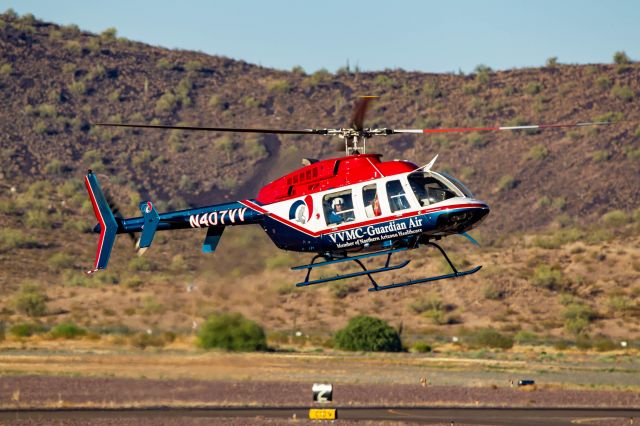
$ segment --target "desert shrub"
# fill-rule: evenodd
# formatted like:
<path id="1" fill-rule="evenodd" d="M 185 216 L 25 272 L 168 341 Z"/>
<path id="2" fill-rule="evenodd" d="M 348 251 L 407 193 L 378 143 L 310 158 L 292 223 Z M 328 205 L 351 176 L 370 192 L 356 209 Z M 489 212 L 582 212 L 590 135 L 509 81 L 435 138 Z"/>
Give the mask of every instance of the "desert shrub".
<path id="1" fill-rule="evenodd" d="M 292 73 L 298 75 L 305 75 L 306 73 L 303 67 L 299 65 L 295 65 L 297 66 L 293 66 L 291 70 Z"/>
<path id="2" fill-rule="evenodd" d="M 565 329 L 576 336 L 584 335 L 591 322 L 597 317 L 595 311 L 587 305 L 579 303 L 573 303 L 568 305 L 563 314 L 565 322 L 564 323 Z"/>
<path id="3" fill-rule="evenodd" d="M 428 81 L 424 83 L 422 87 L 422 91 L 423 95 L 431 99 L 436 99 L 445 96 L 439 85 L 436 79 L 432 81 Z"/>
<path id="4" fill-rule="evenodd" d="M 57 159 L 53 159 L 47 163 L 44 169 L 45 173 L 53 175 L 60 175 L 64 173 L 67 169 L 65 165 L 59 160 Z"/>
<path id="5" fill-rule="evenodd" d="M 483 293 L 485 298 L 491 300 L 500 300 L 504 298 L 505 294 L 504 290 L 502 290 L 499 286 L 494 283 L 490 283 L 484 286 Z"/>
<path id="6" fill-rule="evenodd" d="M 166 310 L 165 306 L 157 301 L 154 296 L 147 296 L 143 301 L 141 309 L 141 312 L 145 315 L 163 314 Z"/>
<path id="7" fill-rule="evenodd" d="M 624 211 L 620 210 L 614 210 L 604 214 L 601 218 L 602 222 L 606 225 L 612 227 L 617 227 L 625 225 L 629 221 L 629 217 Z"/>
<path id="8" fill-rule="evenodd" d="M 541 86 L 538 82 L 530 82 L 524 87 L 524 92 L 528 95 L 532 96 L 537 94 L 541 92 L 542 87 Z"/>
<path id="9" fill-rule="evenodd" d="M 131 259 L 128 264 L 129 269 L 136 271 L 151 271 L 155 269 L 154 265 L 150 261 L 143 257 L 137 256 Z"/>
<path id="10" fill-rule="evenodd" d="M 598 352 L 602 352 L 616 350 L 618 347 L 615 342 L 611 339 L 607 337 L 599 337 L 594 340 L 593 345 L 593 346 Z"/>
<path id="11" fill-rule="evenodd" d="M 166 58 L 160 58 L 156 63 L 156 67 L 157 69 L 166 70 L 173 68 L 173 63 Z"/>
<path id="12" fill-rule="evenodd" d="M 163 94 L 157 101 L 155 105 L 155 111 L 158 113 L 169 112 L 173 112 L 177 108 L 178 104 L 178 99 L 176 95 L 172 91 L 168 91 Z"/>
<path id="13" fill-rule="evenodd" d="M 175 334 L 168 332 L 158 334 L 156 333 L 139 332 L 134 334 L 130 336 L 128 340 L 129 344 L 139 349 L 144 349 L 147 347 L 164 347 L 167 343 L 171 343 L 175 338 Z"/>
<path id="14" fill-rule="evenodd" d="M 620 121 L 624 119 L 624 115 L 620 112 L 608 112 L 594 117 L 594 121 L 599 122 L 610 122 L 615 123 Z"/>
<path id="15" fill-rule="evenodd" d="M 267 349 L 266 338 L 265 333 L 262 327 L 253 321 L 247 319 L 239 313 L 232 313 L 230 314 L 215 314 L 210 316 L 200 329 L 198 335 L 198 345 L 205 349 L 218 348 L 233 351 L 262 351 Z"/>
<path id="16" fill-rule="evenodd" d="M 336 298 L 341 299 L 346 297 L 349 293 L 349 285 L 343 282 L 337 282 L 339 283 L 335 283 L 330 286 L 331 292 L 332 295 Z"/>
<path id="17" fill-rule="evenodd" d="M 483 85 L 488 83 L 490 78 L 490 74 L 492 70 L 489 66 L 482 64 L 475 66 L 476 80 L 478 83 Z"/>
<path id="18" fill-rule="evenodd" d="M 481 148 L 487 145 L 489 142 L 488 138 L 484 137 L 478 133 L 473 133 L 469 134 L 466 139 L 468 143 L 475 147 Z"/>
<path id="19" fill-rule="evenodd" d="M 547 68 L 556 68 L 558 65 L 558 58 L 554 56 L 555 57 L 551 57 L 547 58 L 546 63 L 547 64 L 545 64 Z"/>
<path id="20" fill-rule="evenodd" d="M 332 78 L 331 74 L 327 69 L 322 68 L 311 75 L 308 79 L 309 84 L 312 86 L 316 86 L 322 84 L 326 84 L 330 82 Z"/>
<path id="21" fill-rule="evenodd" d="M 422 353 L 427 353 L 432 352 L 432 346 L 425 342 L 417 342 L 413 344 L 411 348 L 413 352 Z"/>
<path id="22" fill-rule="evenodd" d="M 12 65 L 8 63 L 6 63 L 1 65 L 0 68 L 0 75 L 5 76 L 9 75 L 12 71 Z"/>
<path id="23" fill-rule="evenodd" d="M 548 156 L 549 152 L 547 147 L 541 144 L 539 144 L 531 147 L 526 157 L 527 159 L 536 160 L 542 160 L 546 158 Z"/>
<path id="24" fill-rule="evenodd" d="M 78 96 L 83 95 L 87 93 L 87 87 L 84 82 L 79 81 L 75 81 L 69 85 L 69 89 L 71 93 Z"/>
<path id="25" fill-rule="evenodd" d="M 37 324 L 31 323 L 19 323 L 12 325 L 9 329 L 9 333 L 16 337 L 29 337 L 39 332 L 43 331 L 43 327 Z"/>
<path id="26" fill-rule="evenodd" d="M 31 317 L 43 316 L 46 311 L 46 297 L 38 286 L 30 284 L 24 284 L 19 291 L 14 297 L 13 301 L 17 311 L 18 311 Z"/>
<path id="27" fill-rule="evenodd" d="M 6 327 L 4 322 L 2 321 L 0 321 L 0 342 L 4 340 L 5 340 L 5 329 Z"/>
<path id="28" fill-rule="evenodd" d="M 532 283 L 536 286 L 544 288 L 551 290 L 557 290 L 561 285 L 563 276 L 562 275 L 562 271 L 556 267 L 552 267 L 547 265 L 539 265 L 534 271 L 532 278 Z"/>
<path id="29" fill-rule="evenodd" d="M 74 257 L 66 253 L 62 252 L 59 252 L 52 255 L 48 262 L 49 266 L 55 270 L 66 269 L 72 268 L 74 265 Z"/>
<path id="30" fill-rule="evenodd" d="M 184 66 L 185 70 L 186 70 L 190 72 L 195 72 L 200 71 L 203 67 L 202 63 L 200 61 L 196 60 L 192 60 L 187 62 Z"/>
<path id="31" fill-rule="evenodd" d="M 534 333 L 529 331 L 523 330 L 519 330 L 514 337 L 514 341 L 519 344 L 529 344 L 538 341 L 538 336 Z"/>
<path id="32" fill-rule="evenodd" d="M 596 150 L 591 153 L 591 155 L 592 159 L 596 162 L 601 162 L 606 161 L 610 159 L 611 155 L 608 150 Z"/>
<path id="33" fill-rule="evenodd" d="M 631 88 L 627 86 L 615 85 L 611 90 L 611 94 L 612 96 L 621 100 L 625 102 L 629 102 L 633 100 L 634 96 L 634 93 Z"/>
<path id="34" fill-rule="evenodd" d="M 291 86 L 289 82 L 285 79 L 277 79 L 279 80 L 274 80 L 269 82 L 267 85 L 267 90 L 270 92 L 279 93 L 283 93 L 288 92 L 291 90 Z"/>
<path id="35" fill-rule="evenodd" d="M 609 90 L 612 86 L 612 82 L 610 78 L 606 76 L 601 76 L 597 78 L 595 82 L 596 86 L 600 91 L 604 91 Z"/>
<path id="36" fill-rule="evenodd" d="M 69 322 L 63 322 L 53 327 L 50 332 L 50 336 L 55 339 L 74 339 L 86 335 L 87 331 L 73 323 Z"/>
<path id="37" fill-rule="evenodd" d="M 490 328 L 479 330 L 470 337 L 470 343 L 472 347 L 488 347 L 493 348 L 508 349 L 512 347 L 514 342 L 513 338 Z"/>
<path id="38" fill-rule="evenodd" d="M 464 85 L 463 86 L 463 93 L 466 95 L 470 95 L 477 94 L 480 90 L 480 85 L 477 83 L 468 83 Z"/>
<path id="39" fill-rule="evenodd" d="M 393 88 L 394 84 L 395 84 L 393 79 L 383 74 L 378 74 L 374 80 L 374 84 L 377 86 L 381 86 L 381 87 L 389 89 Z"/>
<path id="40" fill-rule="evenodd" d="M 627 52 L 621 51 L 616 51 L 613 56 L 613 60 L 615 64 L 620 65 L 624 65 L 629 64 L 632 62 L 626 53 Z"/>
<path id="41" fill-rule="evenodd" d="M 26 225 L 32 228 L 51 229 L 53 226 L 50 215 L 42 210 L 29 210 L 26 215 L 25 222 Z"/>
<path id="42" fill-rule="evenodd" d="M 12 249 L 28 247 L 36 242 L 34 238 L 26 234 L 20 229 L 2 228 L 0 231 L 0 250 L 12 250 Z"/>
<path id="43" fill-rule="evenodd" d="M 345 328 L 338 331 L 335 336 L 335 346 L 339 349 L 353 351 L 367 351 L 398 352 L 402 350 L 402 346 L 400 336 L 398 332 L 384 321 L 380 319 L 367 316 L 358 316 L 351 319 Z"/>
<path id="44" fill-rule="evenodd" d="M 515 188 L 517 185 L 517 181 L 510 175 L 503 175 L 498 181 L 496 187 L 497 192 L 501 192 L 509 190 Z"/>
<path id="45" fill-rule="evenodd" d="M 112 27 L 105 29 L 100 35 L 100 37 L 106 40 L 115 40 L 117 35 L 117 29 L 113 27 Z"/>
<path id="46" fill-rule="evenodd" d="M 71 53 L 76 55 L 81 53 L 82 51 L 82 47 L 79 41 L 75 40 L 70 40 L 65 43 L 65 49 L 66 49 Z"/>

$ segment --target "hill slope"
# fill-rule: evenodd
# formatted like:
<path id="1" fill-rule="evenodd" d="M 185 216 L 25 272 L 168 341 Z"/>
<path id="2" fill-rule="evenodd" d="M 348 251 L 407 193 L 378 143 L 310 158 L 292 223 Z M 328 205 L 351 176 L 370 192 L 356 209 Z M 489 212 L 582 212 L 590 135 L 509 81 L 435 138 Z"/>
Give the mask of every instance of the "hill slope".
<path id="1" fill-rule="evenodd" d="M 430 74 L 394 70 L 377 73 L 343 72 L 339 74 L 279 71 L 195 52 L 168 50 L 116 38 L 112 32 L 96 35 L 31 19 L 3 15 L 0 26 L 1 196 L 0 282 L 5 294 L 13 294 L 25 280 L 54 284 L 47 289 L 51 311 L 90 325 L 126 323 L 139 327 L 181 328 L 215 308 L 238 307 L 276 331 L 302 325 L 316 331 L 334 329 L 354 313 L 367 312 L 410 323 L 412 333 L 432 326 L 444 333 L 457 323 L 469 328 L 491 324 L 491 313 L 504 309 L 505 329 L 518 327 L 558 334 L 564 333 L 562 311 L 568 295 L 601 311 L 601 325 L 614 324 L 616 315 L 605 316 L 614 297 L 629 297 L 633 333 L 637 336 L 638 226 L 631 218 L 640 200 L 640 150 L 638 94 L 640 90 L 640 65 L 570 65 L 494 72 L 482 69 L 474 75 Z M 85 170 L 90 167 L 104 175 L 103 184 L 128 214 L 134 214 L 138 199 L 150 197 L 163 209 L 254 196 L 261 185 L 298 166 L 301 157 L 337 157 L 336 141 L 319 137 L 285 137 L 104 129 L 90 124 L 101 121 L 247 127 L 305 128 L 345 126 L 358 95 L 379 95 L 368 120 L 369 126 L 412 127 L 472 126 L 624 119 L 615 126 L 528 134 L 523 132 L 440 136 L 397 136 L 372 141 L 372 148 L 390 158 L 403 158 L 424 164 L 439 152 L 438 169 L 445 169 L 468 184 L 478 197 L 492 205 L 492 213 L 478 232 L 485 248 L 481 254 L 452 241 L 463 256 L 493 268 L 471 279 L 434 286 L 435 294 L 422 288 L 371 296 L 351 286 L 297 292 L 290 287 L 294 278 L 285 268 L 304 258 L 275 253 L 260 230 L 230 232 L 213 258 L 198 254 L 201 235 L 182 233 L 160 237 L 147 257 L 129 262 L 130 250 L 123 238 L 116 246 L 111 272 L 91 282 L 78 274 L 91 260 L 95 238 L 84 233 L 94 220 L 80 181 Z M 535 270 L 548 263 L 561 272 L 557 285 L 533 285 Z M 177 282 L 197 281 L 205 295 L 195 306 Z M 411 274 L 420 274 L 440 266 L 417 254 Z M 3 301 L 5 320 L 18 321 L 22 316 L 9 297 Z M 619 209 L 623 219 L 600 220 L 603 213 Z M 609 253 L 606 262 L 591 267 L 599 253 Z M 104 284 L 116 280 L 126 288 L 114 289 Z M 621 335 L 629 330 L 613 327 L 608 334 Z M 408 306 L 419 296 L 426 306 Z M 45 320 L 55 322 L 61 318 L 53 314 Z M 41 259 L 59 256 L 45 265 Z M 535 232 L 543 236 L 521 238 Z"/>

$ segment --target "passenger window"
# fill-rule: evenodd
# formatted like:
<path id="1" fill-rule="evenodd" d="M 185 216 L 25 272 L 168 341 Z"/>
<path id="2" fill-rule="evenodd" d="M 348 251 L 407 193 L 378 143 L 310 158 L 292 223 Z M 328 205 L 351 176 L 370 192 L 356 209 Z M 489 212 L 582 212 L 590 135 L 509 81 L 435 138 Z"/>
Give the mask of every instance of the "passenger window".
<path id="1" fill-rule="evenodd" d="M 371 218 L 376 217 L 381 215 L 381 211 L 379 198 L 377 192 L 377 186 L 374 184 L 363 187 L 363 197 L 365 212 L 367 218 Z"/>
<path id="2" fill-rule="evenodd" d="M 397 180 L 387 182 L 386 186 L 391 212 L 407 209 L 410 207 L 400 181 Z"/>
<path id="3" fill-rule="evenodd" d="M 338 224 L 345 222 L 350 222 L 355 220 L 355 216 L 354 211 L 351 190 L 325 195 L 323 199 L 323 207 L 327 225 Z"/>

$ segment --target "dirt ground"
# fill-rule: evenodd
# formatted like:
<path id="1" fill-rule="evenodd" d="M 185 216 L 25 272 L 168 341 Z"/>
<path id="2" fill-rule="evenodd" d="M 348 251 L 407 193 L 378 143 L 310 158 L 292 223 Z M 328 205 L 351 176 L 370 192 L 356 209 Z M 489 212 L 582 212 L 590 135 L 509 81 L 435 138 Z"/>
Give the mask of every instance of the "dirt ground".
<path id="1" fill-rule="evenodd" d="M 312 406 L 311 383 L 260 381 L 157 380 L 153 379 L 97 378 L 43 376 L 3 376 L 0 385 L 0 404 L 6 408 L 49 407 L 101 407 L 190 406 Z M 568 390 L 541 387 L 537 388 L 485 387 L 433 386 L 398 384 L 349 384 L 335 383 L 334 388 L 333 403 L 340 406 L 465 406 L 524 407 L 640 407 L 640 393 L 629 391 L 584 390 Z"/>

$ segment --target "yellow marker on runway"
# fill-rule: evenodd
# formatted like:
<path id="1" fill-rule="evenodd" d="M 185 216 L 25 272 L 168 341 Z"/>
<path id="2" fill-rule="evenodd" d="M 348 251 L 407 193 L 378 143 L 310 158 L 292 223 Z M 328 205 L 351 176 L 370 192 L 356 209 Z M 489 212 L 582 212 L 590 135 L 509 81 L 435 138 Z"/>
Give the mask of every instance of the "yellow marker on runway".
<path id="1" fill-rule="evenodd" d="M 337 409 L 315 409 L 313 408 L 309 410 L 309 419 L 316 420 L 335 420 L 337 417 Z"/>

